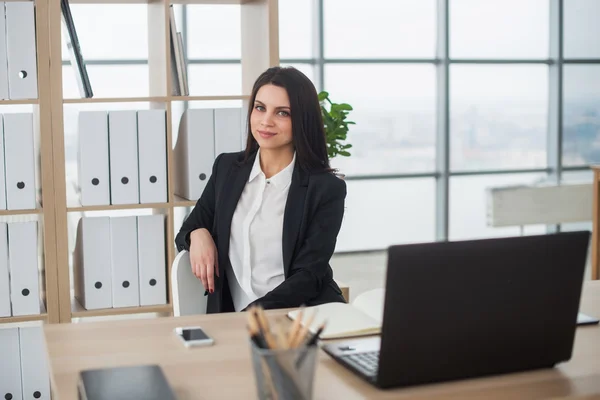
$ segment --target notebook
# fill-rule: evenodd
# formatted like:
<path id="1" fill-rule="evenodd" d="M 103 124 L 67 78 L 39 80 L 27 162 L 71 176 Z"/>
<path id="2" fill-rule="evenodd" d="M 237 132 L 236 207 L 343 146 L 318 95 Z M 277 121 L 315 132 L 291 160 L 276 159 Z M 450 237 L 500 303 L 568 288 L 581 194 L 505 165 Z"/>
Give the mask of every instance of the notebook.
<path id="1" fill-rule="evenodd" d="M 385 293 L 385 289 L 380 288 L 365 292 L 358 296 L 351 304 L 338 302 L 334 303 L 328 303 L 304 308 L 304 312 L 303 321 L 307 321 L 312 314 L 316 312 L 313 322 L 308 330 L 314 334 L 322 323 L 326 321 L 326 326 L 320 336 L 321 339 L 332 339 L 358 336 L 375 335 L 380 333 L 383 315 L 383 308 Z M 290 319 L 295 320 L 301 309 L 297 309 L 287 313 Z"/>
<path id="2" fill-rule="evenodd" d="M 161 368 L 157 365 L 140 365 L 142 366 L 120 367 L 90 370 L 81 371 L 78 387 L 79 395 L 79 400 L 130 400 L 134 399 L 155 400 L 176 400 L 175 395 L 167 380 Z"/>

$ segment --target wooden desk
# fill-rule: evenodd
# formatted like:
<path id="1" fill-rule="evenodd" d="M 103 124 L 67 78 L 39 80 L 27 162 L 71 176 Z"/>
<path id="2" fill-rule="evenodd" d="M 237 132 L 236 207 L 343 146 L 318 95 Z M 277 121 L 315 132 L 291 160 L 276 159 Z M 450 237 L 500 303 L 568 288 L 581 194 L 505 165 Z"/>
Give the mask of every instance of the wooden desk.
<path id="1" fill-rule="evenodd" d="M 77 400 L 76 385 L 79 371 L 83 369 L 151 363 L 160 364 L 179 399 L 244 399 L 257 398 L 245 324 L 245 314 L 228 314 L 185 317 L 170 317 L 153 319 L 45 325 L 44 329 L 49 357 L 54 398 L 61 400 Z M 495 398 L 524 398 L 528 399 L 570 396 L 582 396 L 600 392 L 600 326 L 578 327 L 572 360 L 553 369 L 384 391 L 377 390 L 341 366 L 321 351 L 315 381 L 314 399 L 358 399 L 437 398 L 442 399 Z M 213 347 L 186 349 L 173 334 L 173 329 L 177 326 L 199 324 L 217 341 Z M 600 281 L 586 282 L 580 311 L 600 316 Z M 271 317 L 285 314 L 281 311 L 272 311 Z"/>

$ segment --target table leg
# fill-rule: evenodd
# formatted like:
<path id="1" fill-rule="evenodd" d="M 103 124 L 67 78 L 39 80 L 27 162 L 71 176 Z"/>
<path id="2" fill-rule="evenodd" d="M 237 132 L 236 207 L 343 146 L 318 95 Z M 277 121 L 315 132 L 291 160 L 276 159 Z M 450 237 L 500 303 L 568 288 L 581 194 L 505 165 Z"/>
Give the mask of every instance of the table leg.
<path id="1" fill-rule="evenodd" d="M 599 258 L 600 244 L 600 209 L 599 211 L 600 203 L 600 170 L 594 170 L 593 193 L 592 227 L 593 225 L 592 234 L 592 261 L 591 270 L 592 280 L 596 280 L 600 279 L 600 262 Z"/>

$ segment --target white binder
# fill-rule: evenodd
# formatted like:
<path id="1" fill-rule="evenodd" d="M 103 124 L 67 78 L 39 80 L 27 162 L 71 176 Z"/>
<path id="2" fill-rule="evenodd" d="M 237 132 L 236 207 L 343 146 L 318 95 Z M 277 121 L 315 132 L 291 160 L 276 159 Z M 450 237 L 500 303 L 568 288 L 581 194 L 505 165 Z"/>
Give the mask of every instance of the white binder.
<path id="1" fill-rule="evenodd" d="M 166 295 L 166 269 L 165 246 L 164 236 L 165 224 L 164 216 L 160 214 L 151 215 L 138 216 L 138 257 L 140 288 L 140 306 L 166 304 L 167 300 Z"/>
<path id="2" fill-rule="evenodd" d="M 167 202 L 166 143 L 166 115 L 164 110 L 141 110 L 137 112 L 138 136 L 139 178 L 139 191 L 140 203 L 158 203 Z"/>
<path id="3" fill-rule="evenodd" d="M 242 144 L 241 117 L 241 108 L 218 108 L 214 110 L 214 125 L 215 147 L 215 157 L 222 153 L 239 152 L 243 149 Z"/>
<path id="4" fill-rule="evenodd" d="M 10 1 L 5 3 L 6 30 L 8 69 L 9 93 L 10 99 L 34 99 L 38 97 L 38 90 L 37 75 L 35 15 L 34 1 Z"/>
<path id="5" fill-rule="evenodd" d="M 41 326 L 32 326 L 19 328 L 21 364 L 22 389 L 23 399 L 35 399 L 50 400 L 50 384 L 48 364 L 44 342 L 43 332 Z"/>
<path id="6" fill-rule="evenodd" d="M 0 222 L 0 317 L 6 317 L 11 316 L 10 287 L 9 282 L 8 246 L 7 227 L 7 223 Z"/>
<path id="7" fill-rule="evenodd" d="M 32 209 L 36 208 L 35 170 L 34 155 L 33 124 L 33 113 L 12 113 L 10 114 L 4 114 L 4 146 L 5 162 L 7 209 L 11 210 Z"/>
<path id="8" fill-rule="evenodd" d="M 30 221 L 28 222 L 14 222 L 8 223 L 8 249 L 12 310 L 14 316 L 40 314 L 40 296 L 39 281 L 38 258 L 38 242 L 37 221 Z"/>
<path id="9" fill-rule="evenodd" d="M 111 270 L 113 307 L 128 307 L 139 306 L 139 289 L 138 266 L 137 221 L 136 216 L 128 216 L 126 217 L 114 217 L 110 218 Z"/>
<path id="10" fill-rule="evenodd" d="M 2 356 L 0 363 L 0 399 L 23 400 L 21 385 L 20 350 L 19 341 L 19 333 L 18 328 L 0 328 L 0 353 Z"/>
<path id="11" fill-rule="evenodd" d="M 74 258 L 74 281 L 75 297 L 86 310 L 112 308 L 112 300 L 110 238 L 110 217 L 82 217 L 78 223 L 76 244 Z"/>
<path id="12" fill-rule="evenodd" d="M 82 206 L 103 205 L 110 204 L 109 158 L 108 125 L 108 114 L 104 111 L 81 111 L 78 116 L 78 135 L 79 139 L 78 148 L 78 182 L 81 194 L 81 202 Z"/>
<path id="13" fill-rule="evenodd" d="M 138 180 L 139 170 L 138 165 L 137 132 L 137 118 L 135 110 L 122 110 L 120 111 L 109 111 L 109 151 L 111 204 L 135 204 L 139 203 L 139 187 Z"/>
<path id="14" fill-rule="evenodd" d="M 4 14 L 0 18 L 0 99 L 9 99 L 8 74 L 7 47 L 6 24 L 6 19 Z M 4 11 L 5 4 L 4 2 L 0 2 L 0 6 Z"/>
<path id="15" fill-rule="evenodd" d="M 174 166 L 174 193 L 186 199 L 193 200 L 199 199 L 210 177 L 215 157 L 214 124 L 214 114 L 212 109 L 188 109 L 183 114 L 180 121 L 178 136 L 174 151 L 175 155 Z"/>
<path id="16" fill-rule="evenodd" d="M 0 210 L 7 210 L 6 196 L 5 173 L 5 163 L 4 140 L 4 118 L 0 113 Z"/>

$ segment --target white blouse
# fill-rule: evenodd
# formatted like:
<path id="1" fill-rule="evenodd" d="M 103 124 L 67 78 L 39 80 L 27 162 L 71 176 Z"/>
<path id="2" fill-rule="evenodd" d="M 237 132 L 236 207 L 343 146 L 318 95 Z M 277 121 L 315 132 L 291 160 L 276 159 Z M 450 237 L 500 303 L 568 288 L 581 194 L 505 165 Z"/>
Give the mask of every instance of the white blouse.
<path id="1" fill-rule="evenodd" d="M 260 166 L 260 151 L 259 149 L 248 180 L 238 202 L 231 222 L 229 256 L 233 268 L 227 270 L 227 277 L 235 310 L 240 311 L 253 301 L 264 296 L 284 281 L 284 272 L 282 246 L 283 218 L 296 158 L 295 152 L 290 164 L 271 178 L 267 179 Z"/>

